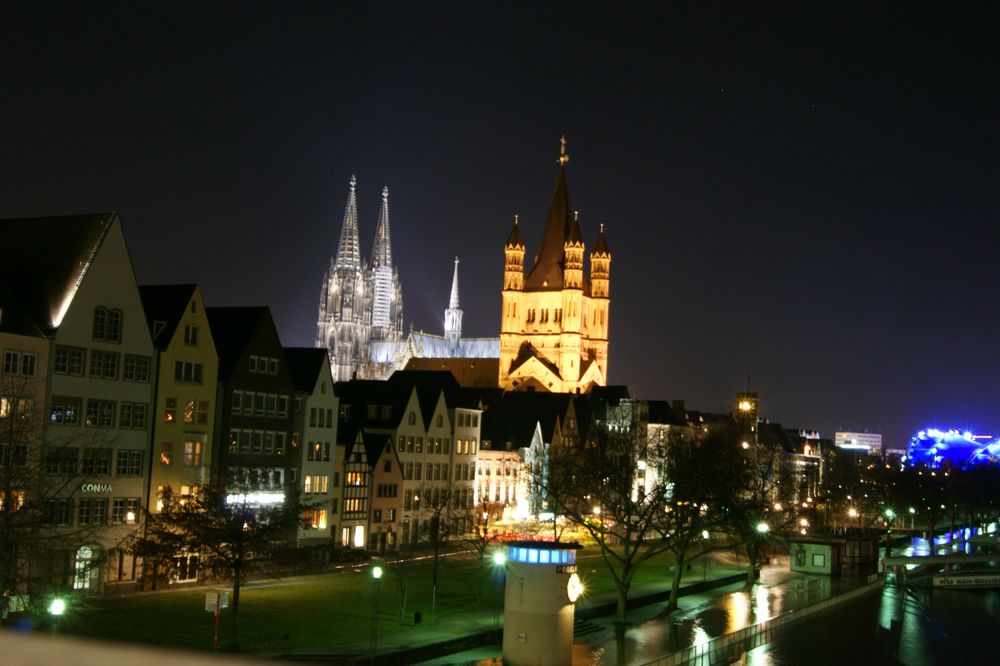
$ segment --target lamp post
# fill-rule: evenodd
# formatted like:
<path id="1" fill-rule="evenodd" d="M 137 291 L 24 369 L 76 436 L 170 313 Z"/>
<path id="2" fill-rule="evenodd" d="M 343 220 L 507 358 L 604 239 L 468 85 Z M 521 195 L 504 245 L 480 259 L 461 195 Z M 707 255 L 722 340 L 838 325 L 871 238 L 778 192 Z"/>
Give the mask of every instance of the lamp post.
<path id="1" fill-rule="evenodd" d="M 60 618 L 64 615 L 66 608 L 66 604 L 65 600 L 59 597 L 54 597 L 50 603 L 47 609 L 52 621 L 51 634 L 55 635 Z"/>
<path id="2" fill-rule="evenodd" d="M 498 644 L 502 644 L 502 629 L 501 616 L 505 594 L 506 565 L 507 561 L 506 553 L 502 550 L 496 550 L 492 557 L 495 570 L 500 572 L 500 590 L 496 600 L 494 620 L 494 628 L 497 638 Z"/>
<path id="3" fill-rule="evenodd" d="M 380 582 L 383 572 L 381 566 L 374 566 L 372 569 L 373 585 L 373 591 L 371 621 L 370 642 L 371 663 L 374 664 L 377 652 L 378 626 L 378 620 L 380 588 Z"/>
<path id="4" fill-rule="evenodd" d="M 887 557 L 891 556 L 892 538 L 892 530 L 893 522 L 896 516 L 895 511 L 891 508 L 887 508 L 884 513 L 887 524 L 886 547 L 885 556 Z"/>

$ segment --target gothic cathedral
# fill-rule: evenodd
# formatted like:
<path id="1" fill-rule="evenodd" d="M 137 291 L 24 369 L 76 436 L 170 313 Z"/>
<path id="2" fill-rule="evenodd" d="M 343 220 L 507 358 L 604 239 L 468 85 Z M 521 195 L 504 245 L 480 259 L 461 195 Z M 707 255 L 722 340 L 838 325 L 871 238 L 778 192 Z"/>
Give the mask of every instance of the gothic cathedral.
<path id="1" fill-rule="evenodd" d="M 397 342 L 401 339 L 403 318 L 401 289 L 398 271 L 393 267 L 388 206 L 388 189 L 384 187 L 371 261 L 364 264 L 361 259 L 356 198 L 356 178 L 352 175 L 338 250 L 325 274 L 320 299 L 317 328 L 316 346 L 328 349 L 334 381 L 346 381 L 355 377 L 366 379 L 384 379 L 395 369 L 372 360 L 370 351 L 372 343 L 379 341 Z"/>
<path id="2" fill-rule="evenodd" d="M 569 160 L 563 138 L 559 162 L 559 171 L 540 245 L 533 267 L 525 276 L 525 249 L 517 219 L 505 245 L 505 270 L 502 297 L 499 370 L 499 387 L 509 390 L 538 390 L 554 392 L 588 392 L 594 385 L 606 386 L 609 319 L 609 268 L 611 257 L 605 239 L 602 225 L 589 259 L 589 281 L 584 275 L 585 248 L 576 215 L 571 207 L 566 182 L 566 165 Z"/>

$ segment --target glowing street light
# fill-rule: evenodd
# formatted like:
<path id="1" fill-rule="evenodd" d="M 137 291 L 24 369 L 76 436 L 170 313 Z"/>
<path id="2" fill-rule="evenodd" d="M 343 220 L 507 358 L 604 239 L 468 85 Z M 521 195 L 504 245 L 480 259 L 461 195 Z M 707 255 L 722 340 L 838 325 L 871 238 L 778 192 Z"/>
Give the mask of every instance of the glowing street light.
<path id="1" fill-rule="evenodd" d="M 56 597 L 50 603 L 48 607 L 48 613 L 53 616 L 56 617 L 62 616 L 65 612 L 66 608 L 66 603 L 64 599 Z"/>
<path id="2" fill-rule="evenodd" d="M 762 521 L 756 525 L 756 531 L 761 534 L 766 534 L 770 530 L 769 526 L 766 522 Z"/>
<path id="3" fill-rule="evenodd" d="M 380 581 L 383 574 L 383 570 L 381 566 L 376 565 L 371 570 L 373 581 L 373 591 L 371 620 L 370 641 L 371 662 L 374 664 L 377 651 L 378 627 L 378 619 L 380 595 Z"/>

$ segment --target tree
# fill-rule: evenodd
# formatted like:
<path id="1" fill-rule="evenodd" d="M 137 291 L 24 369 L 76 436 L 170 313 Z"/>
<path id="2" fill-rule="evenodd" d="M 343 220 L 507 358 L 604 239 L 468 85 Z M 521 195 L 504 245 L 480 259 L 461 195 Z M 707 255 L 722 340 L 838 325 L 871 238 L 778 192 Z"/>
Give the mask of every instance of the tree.
<path id="1" fill-rule="evenodd" d="M 672 485 L 661 528 L 667 550 L 674 555 L 676 566 L 672 576 L 670 596 L 666 611 L 670 612 L 677 608 L 681 578 L 687 562 L 715 550 L 731 547 L 731 541 L 724 533 L 726 526 L 726 512 L 730 497 L 736 493 L 730 466 L 735 461 L 728 453 L 729 441 L 720 435 L 711 433 L 705 437 L 673 437 L 666 445 L 666 474 Z"/>
<path id="2" fill-rule="evenodd" d="M 477 557 L 477 585 L 475 595 L 477 604 L 481 602 L 485 575 L 485 563 L 487 550 L 499 539 L 495 529 L 497 523 L 503 515 L 504 505 L 499 502 L 488 502 L 483 500 L 471 510 L 471 514 L 467 517 L 472 526 L 472 531 L 464 537 L 464 541 L 470 546 Z"/>
<path id="3" fill-rule="evenodd" d="M 562 446 L 550 453 L 548 475 L 542 480 L 535 475 L 534 481 L 545 485 L 545 494 L 557 513 L 562 514 L 593 538 L 617 588 L 616 627 L 619 634 L 624 631 L 629 591 L 634 575 L 646 561 L 671 548 L 664 536 L 665 509 L 671 497 L 671 487 L 666 475 L 666 445 L 661 442 L 650 443 L 630 430 L 618 431 L 602 429 L 592 438 L 579 445 Z"/>
<path id="4" fill-rule="evenodd" d="M 92 474 L 80 462 L 81 452 L 85 461 L 96 459 L 91 454 L 102 453 L 109 465 L 114 438 L 101 429 L 85 427 L 79 403 L 75 406 L 60 405 L 58 423 L 72 427 L 50 427 L 46 438 L 44 384 L 33 376 L 4 373 L 0 376 L 0 592 L 31 599 L 64 586 L 65 572 L 64 558 L 66 547 L 92 540 L 96 532 L 105 526 L 98 524 L 73 524 L 73 498 Z M 91 569 L 103 562 L 92 561 Z"/>
<path id="5" fill-rule="evenodd" d="M 201 571 L 224 580 L 231 580 L 233 585 L 232 612 L 232 626 L 234 646 L 238 639 L 238 616 L 241 586 L 250 574 L 273 562 L 286 552 L 301 520 L 301 507 L 296 494 L 287 494 L 282 504 L 262 505 L 254 499 L 253 489 L 256 485 L 249 477 L 228 481 L 215 479 L 188 496 L 177 496 L 168 491 L 164 493 L 162 511 L 146 515 L 146 534 L 134 544 L 134 551 L 150 563 L 167 563 L 180 553 L 199 553 Z"/>
<path id="6" fill-rule="evenodd" d="M 723 513 L 723 522 L 733 546 L 741 546 L 748 560 L 746 587 L 751 588 L 756 582 L 762 555 L 767 545 L 775 538 L 774 534 L 786 527 L 794 516 L 788 503 L 794 487 L 786 466 L 782 464 L 781 450 L 775 445 L 744 438 L 736 427 L 719 426 L 706 438 L 712 447 L 712 455 L 724 463 L 726 469 L 725 482 L 718 487 L 718 501 Z"/>

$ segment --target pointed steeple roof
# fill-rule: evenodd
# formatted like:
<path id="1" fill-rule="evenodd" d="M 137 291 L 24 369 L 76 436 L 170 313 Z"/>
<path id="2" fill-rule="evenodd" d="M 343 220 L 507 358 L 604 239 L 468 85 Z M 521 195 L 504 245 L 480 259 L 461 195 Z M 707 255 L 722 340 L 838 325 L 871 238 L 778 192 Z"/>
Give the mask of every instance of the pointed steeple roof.
<path id="1" fill-rule="evenodd" d="M 454 263 L 454 271 L 449 303 L 449 309 L 459 309 L 459 277 L 458 273 L 459 259 L 457 256 Z"/>
<path id="2" fill-rule="evenodd" d="M 356 176 L 352 175 L 350 182 L 350 190 L 345 211 L 339 245 L 334 265 L 334 269 L 341 269 L 360 270 L 361 266 L 357 208 L 356 203 Z"/>
<path id="3" fill-rule="evenodd" d="M 383 187 L 382 194 L 382 202 L 379 215 L 371 262 L 371 267 L 376 268 L 380 266 L 392 267 L 392 258 L 388 203 L 388 196 L 389 192 L 387 187 Z"/>
<path id="4" fill-rule="evenodd" d="M 560 167 L 550 205 L 540 247 L 533 267 L 525 280 L 525 288 L 529 290 L 546 289 L 562 289 L 563 282 L 564 244 L 574 233 L 579 238 L 579 229 L 574 220 L 566 183 L 565 165 L 570 160 L 565 151 L 565 140 L 562 139 L 562 153 L 559 159 Z"/>
<path id="5" fill-rule="evenodd" d="M 601 222 L 600 227 L 599 235 L 593 250 L 592 254 L 610 254 L 609 250 L 606 243 L 604 231 L 604 224 Z"/>
<path id="6" fill-rule="evenodd" d="M 507 240 L 505 246 L 507 248 L 518 248 L 523 250 L 525 248 L 519 228 L 518 219 L 518 215 L 515 214 L 513 227 Z"/>

